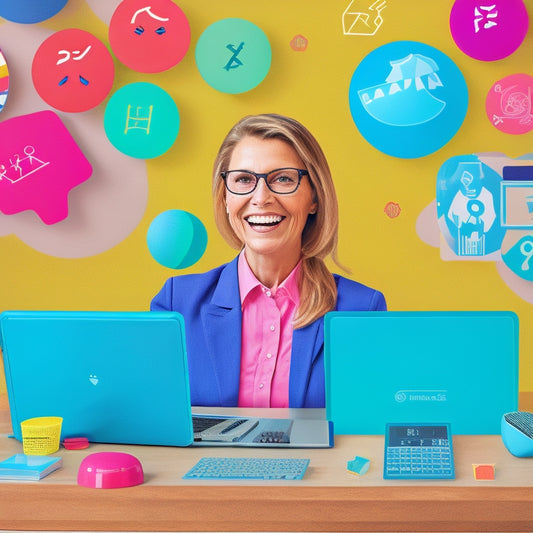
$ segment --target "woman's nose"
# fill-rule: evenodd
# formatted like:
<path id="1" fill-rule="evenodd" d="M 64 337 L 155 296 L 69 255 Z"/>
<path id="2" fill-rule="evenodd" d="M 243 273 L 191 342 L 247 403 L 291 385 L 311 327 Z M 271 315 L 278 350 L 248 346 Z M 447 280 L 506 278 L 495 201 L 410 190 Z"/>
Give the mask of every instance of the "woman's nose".
<path id="1" fill-rule="evenodd" d="M 252 203 L 259 205 L 264 205 L 269 202 L 272 197 L 272 191 L 268 187 L 265 179 L 259 179 L 256 187 L 252 194 Z"/>

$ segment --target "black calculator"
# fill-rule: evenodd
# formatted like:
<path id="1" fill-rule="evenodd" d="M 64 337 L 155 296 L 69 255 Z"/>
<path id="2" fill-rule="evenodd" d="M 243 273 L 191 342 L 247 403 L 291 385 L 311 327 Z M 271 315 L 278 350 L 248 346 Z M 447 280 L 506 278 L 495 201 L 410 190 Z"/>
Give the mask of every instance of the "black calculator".
<path id="1" fill-rule="evenodd" d="M 386 425 L 385 439 L 384 470 L 383 475 L 384 479 L 454 479 L 455 475 L 451 428 L 449 423 L 426 423 L 420 424 L 390 423 Z"/>

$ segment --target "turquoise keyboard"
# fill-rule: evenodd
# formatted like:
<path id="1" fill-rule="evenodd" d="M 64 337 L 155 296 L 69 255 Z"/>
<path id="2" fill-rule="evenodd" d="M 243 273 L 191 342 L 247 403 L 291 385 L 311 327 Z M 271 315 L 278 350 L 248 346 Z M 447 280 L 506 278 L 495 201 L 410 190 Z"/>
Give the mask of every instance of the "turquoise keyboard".
<path id="1" fill-rule="evenodd" d="M 192 469 L 183 476 L 184 479 L 235 479 L 239 480 L 248 479 L 275 480 L 293 480 L 302 479 L 310 461 L 309 459 L 284 458 L 238 458 L 216 457 L 207 457 L 201 459 Z"/>

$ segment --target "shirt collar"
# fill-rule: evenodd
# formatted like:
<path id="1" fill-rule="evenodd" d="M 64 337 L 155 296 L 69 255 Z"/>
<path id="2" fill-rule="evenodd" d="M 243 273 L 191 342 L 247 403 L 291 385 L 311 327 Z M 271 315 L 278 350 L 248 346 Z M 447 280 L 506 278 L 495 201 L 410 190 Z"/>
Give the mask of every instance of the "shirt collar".
<path id="1" fill-rule="evenodd" d="M 258 287 L 265 291 L 270 289 L 263 286 L 255 276 L 248 264 L 243 250 L 239 255 L 238 264 L 238 274 L 241 305 L 243 305 L 247 297 L 251 291 Z M 277 288 L 277 294 L 283 293 L 293 301 L 298 307 L 299 301 L 298 278 L 301 265 L 301 259 L 288 276 Z"/>

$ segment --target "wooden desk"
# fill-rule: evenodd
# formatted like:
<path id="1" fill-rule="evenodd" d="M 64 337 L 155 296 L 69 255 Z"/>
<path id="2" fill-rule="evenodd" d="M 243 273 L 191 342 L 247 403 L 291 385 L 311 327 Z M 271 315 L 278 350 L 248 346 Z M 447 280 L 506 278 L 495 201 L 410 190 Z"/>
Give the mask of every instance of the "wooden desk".
<path id="1" fill-rule="evenodd" d="M 533 531 L 533 459 L 517 459 L 507 452 L 498 436 L 454 436 L 456 481 L 386 481 L 382 479 L 383 455 L 383 436 L 338 436 L 334 449 L 310 450 L 259 450 L 208 448 L 182 448 L 94 445 L 85 450 L 57 452 L 63 457 L 64 467 L 39 482 L 0 482 L 0 529 L 20 530 L 217 531 Z M 310 457 L 311 461 L 304 479 L 299 481 L 244 482 L 237 484 L 225 481 L 201 482 L 181 478 L 202 456 L 234 456 Z M 134 455 L 142 462 L 146 482 L 140 486 L 123 489 L 92 489 L 76 486 L 76 473 L 81 461 L 87 454 L 104 450 L 120 450 Z M 0 410 L 0 459 L 21 451 L 21 443 L 6 437 L 10 424 L 4 401 L 4 411 Z M 362 478 L 347 472 L 346 465 L 356 454 L 371 459 L 371 469 Z M 496 481 L 475 481 L 472 470 L 472 463 L 495 463 Z"/>

